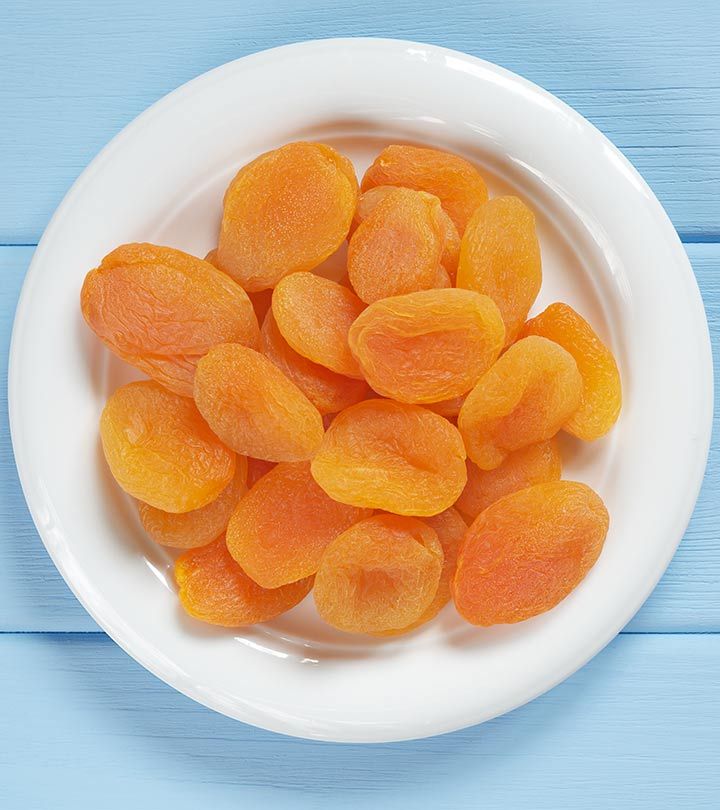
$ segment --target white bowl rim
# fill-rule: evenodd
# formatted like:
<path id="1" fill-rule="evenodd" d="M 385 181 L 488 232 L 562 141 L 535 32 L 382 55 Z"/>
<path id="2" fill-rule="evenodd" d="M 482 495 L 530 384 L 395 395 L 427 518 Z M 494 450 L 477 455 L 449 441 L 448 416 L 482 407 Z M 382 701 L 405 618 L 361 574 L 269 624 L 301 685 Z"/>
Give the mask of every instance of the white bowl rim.
<path id="1" fill-rule="evenodd" d="M 465 722 L 438 723 L 431 729 L 424 730 L 417 724 L 409 726 L 407 732 L 355 733 L 344 726 L 318 732 L 301 724 L 295 725 L 280 717 L 250 718 L 209 695 L 165 668 L 162 661 L 149 650 L 137 645 L 133 635 L 109 623 L 97 605 L 87 600 L 42 530 L 42 496 L 33 486 L 29 476 L 29 460 L 19 439 L 20 385 L 21 370 L 18 361 L 19 335 L 29 316 L 31 288 L 36 281 L 42 259 L 69 208 L 101 165 L 110 160 L 121 142 L 134 135 L 168 107 L 223 73 L 243 66 L 260 65 L 290 51 L 298 53 L 325 50 L 330 57 L 337 48 L 345 50 L 368 45 L 391 50 L 422 49 L 480 65 L 485 69 L 522 85 L 530 94 L 543 96 L 566 115 L 600 136 L 624 169 L 646 193 L 651 205 L 656 206 L 658 226 L 664 228 L 664 235 L 677 246 L 676 264 L 685 265 L 684 284 L 697 328 L 692 338 L 705 373 L 698 383 L 698 436 L 693 460 L 684 477 L 686 489 L 682 512 L 676 515 L 675 526 L 687 526 L 702 482 L 711 438 L 713 403 L 713 375 L 711 345 L 703 304 L 695 278 L 679 239 L 669 219 L 642 177 L 616 147 L 589 122 L 556 97 L 525 79 L 482 59 L 434 45 L 406 40 L 369 38 L 332 38 L 292 43 L 239 58 L 211 70 L 182 85 L 153 104 L 120 131 L 85 168 L 54 213 L 35 251 L 18 303 L 11 342 L 8 377 L 9 420 L 12 440 L 21 484 L 31 515 L 53 561 L 77 599 L 105 632 L 143 666 L 187 696 L 222 713 L 271 730 L 294 736 L 349 742 L 393 741 L 443 733 L 474 725 L 522 705 L 547 691 L 572 674 L 609 643 L 644 602 L 663 574 L 682 536 L 680 531 L 675 545 L 657 564 L 654 574 L 647 579 L 645 588 L 607 627 L 604 635 L 589 639 L 583 649 L 578 649 L 571 664 L 540 682 L 490 715 L 468 716 Z"/>

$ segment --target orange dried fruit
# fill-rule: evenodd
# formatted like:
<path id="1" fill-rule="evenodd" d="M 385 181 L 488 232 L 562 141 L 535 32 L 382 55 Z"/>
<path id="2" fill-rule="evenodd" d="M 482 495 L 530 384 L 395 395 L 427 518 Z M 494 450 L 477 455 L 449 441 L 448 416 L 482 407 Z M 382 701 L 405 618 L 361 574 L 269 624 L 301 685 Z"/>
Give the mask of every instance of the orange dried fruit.
<path id="1" fill-rule="evenodd" d="M 153 381 L 142 381 L 128 384 L 116 390 L 106 403 L 100 422 L 100 433 L 104 454 L 111 472 L 122 489 L 132 496 L 165 512 L 180 513 L 198 509 L 216 499 L 233 478 L 237 458 L 212 432 L 191 400 L 172 393 Z"/>
<path id="2" fill-rule="evenodd" d="M 447 274 L 437 276 L 444 282 L 445 277 L 452 279 L 450 284 L 439 284 L 435 286 L 451 286 L 457 269 L 460 247 L 460 237 L 453 221 L 442 206 L 433 207 L 440 228 L 443 247 L 440 262 Z M 397 186 L 384 185 L 371 188 L 360 195 L 352 224 L 351 234 L 364 219 L 372 212 L 379 202 L 383 200 L 391 193 L 396 190 Z"/>
<path id="3" fill-rule="evenodd" d="M 242 498 L 230 520 L 227 530 L 227 545 L 231 555 L 250 577 L 264 587 L 275 588 L 315 573 L 326 547 L 340 533 L 369 514 L 366 510 L 339 503 L 331 499 L 313 480 L 308 463 L 281 463 L 264 475 Z"/>
<path id="4" fill-rule="evenodd" d="M 535 485 L 506 496 L 485 509 L 469 528 L 461 547 L 453 587 L 455 604 L 460 614 L 469 622 L 482 626 L 520 622 L 552 609 L 579 584 L 598 559 L 608 531 L 609 517 L 601 498 L 586 485 L 566 480 Z"/>
<path id="5" fill-rule="evenodd" d="M 467 396 L 463 395 L 433 403 L 426 403 L 425 407 L 442 416 L 452 421 L 456 421 L 457 417 Z"/>
<path id="6" fill-rule="evenodd" d="M 457 155 L 440 150 L 406 145 L 390 145 L 384 149 L 365 173 L 361 186 L 363 193 L 372 187 L 385 185 L 400 186 L 427 192 L 439 198 L 445 211 L 450 215 L 461 237 L 472 214 L 488 197 L 486 184 L 476 168 L 466 160 Z"/>
<path id="7" fill-rule="evenodd" d="M 268 312 L 261 328 L 261 341 L 263 352 L 307 397 L 323 415 L 336 413 L 351 405 L 364 399 L 369 391 L 367 384 L 362 380 L 350 378 L 339 374 L 300 355 L 285 341 L 278 328 L 272 313 Z"/>
<path id="8" fill-rule="evenodd" d="M 443 552 L 443 564 L 437 589 L 432 601 L 419 618 L 409 625 L 399 629 L 388 630 L 374 635 L 391 636 L 407 633 L 425 624 L 433 619 L 451 599 L 451 585 L 455 572 L 460 545 L 468 528 L 464 520 L 457 510 L 452 507 L 437 515 L 423 518 L 423 522 L 430 526 L 437 533 Z"/>
<path id="9" fill-rule="evenodd" d="M 572 355 L 576 362 L 583 381 L 583 386 L 580 406 L 572 415 L 562 429 L 585 441 L 592 441 L 606 434 L 618 419 L 622 402 L 622 390 L 619 372 L 614 356 L 588 323 L 569 305 L 562 303 L 553 303 L 541 313 L 527 322 L 521 331 L 521 336 L 539 335 L 558 343 Z"/>
<path id="10" fill-rule="evenodd" d="M 432 289 L 444 289 L 453 287 L 452 279 L 448 273 L 442 265 L 437 268 L 435 282 Z"/>
<path id="11" fill-rule="evenodd" d="M 293 383 L 265 356 L 242 345 L 225 343 L 214 347 L 199 361 L 195 377 L 194 392 L 197 407 L 212 429 L 226 444 L 240 454 L 271 461 L 298 461 L 312 458 L 323 436 L 322 416 L 297 386 Z"/>
<path id="12" fill-rule="evenodd" d="M 294 272 L 311 270 L 334 252 L 347 236 L 357 200 L 357 183 L 351 163 L 330 147 L 318 143 L 295 142 L 263 154 L 241 169 L 226 190 L 217 254 L 219 266 L 249 291 L 255 292 L 274 287 L 281 278 Z"/>
<path id="13" fill-rule="evenodd" d="M 272 296 L 272 289 L 268 288 L 257 292 L 249 292 L 248 296 L 251 302 L 259 324 L 262 324 L 265 317 L 271 306 Z M 205 257 L 205 261 L 220 269 L 217 257 L 217 249 L 215 248 L 207 253 Z"/>
<path id="14" fill-rule="evenodd" d="M 311 577 L 273 589 L 263 588 L 246 575 L 230 555 L 226 547 L 224 536 L 205 546 L 189 550 L 177 558 L 175 565 L 175 578 L 178 585 L 181 604 L 187 613 L 194 618 L 212 624 L 228 627 L 241 627 L 271 620 L 299 604 L 311 590 L 313 581 Z"/>
<path id="15" fill-rule="evenodd" d="M 281 280 L 275 288 L 272 297 L 272 313 L 280 333 L 290 346 L 302 356 L 339 374 L 358 378 L 362 377 L 359 367 L 348 346 L 348 330 L 353 322 L 366 306 L 354 293 L 337 282 L 309 273 L 296 273 Z"/>
<path id="16" fill-rule="evenodd" d="M 406 627 L 419 619 L 429 607 L 438 589 L 443 562 L 443 552 L 436 532 L 426 524 L 414 518 L 383 514 L 360 521 L 335 538 L 326 549 L 315 579 L 314 598 L 319 615 L 329 624 L 343 631 L 358 633 L 377 633 Z"/>
<path id="17" fill-rule="evenodd" d="M 170 391 L 184 397 L 193 398 L 193 391 L 194 379 L 197 363 L 202 355 L 173 355 L 167 356 L 146 354 L 142 355 L 129 355 L 116 350 L 115 354 L 128 363 L 138 369 Z"/>
<path id="18" fill-rule="evenodd" d="M 424 516 L 437 514 L 451 506 L 460 494 L 466 482 L 465 451 L 459 431 L 444 418 L 421 407 L 380 399 L 372 399 L 354 405 L 337 415 L 328 429 L 311 466 L 313 476 L 320 486 L 335 500 L 357 506 L 387 510 L 396 514 Z"/>
<path id="19" fill-rule="evenodd" d="M 259 342 L 259 327 L 250 301 L 244 290 L 230 278 L 209 263 L 178 250 L 144 243 L 119 246 L 104 258 L 99 266 L 87 274 L 81 291 L 81 307 L 85 319 L 97 336 L 112 350 L 124 358 L 146 357 L 200 356 L 216 343 L 232 341 L 256 347 Z"/>
<path id="20" fill-rule="evenodd" d="M 403 402 L 414 403 L 438 402 L 460 396 L 469 391 L 497 358 L 504 344 L 505 331 L 499 310 L 491 299 L 468 290 L 443 289 L 410 293 L 377 301 L 369 306 L 352 324 L 349 334 L 350 348 L 370 386 L 380 394 Z"/>
<path id="21" fill-rule="evenodd" d="M 348 248 L 347 270 L 353 288 L 361 300 L 368 303 L 390 296 L 426 289 L 432 289 L 436 284 L 443 246 L 443 237 L 437 214 L 440 203 L 434 196 L 403 188 L 397 188 L 378 203 L 369 215 L 361 223 L 351 237 Z"/>
<path id="22" fill-rule="evenodd" d="M 469 460 L 467 462 L 468 479 L 465 488 L 455 504 L 456 509 L 469 521 L 473 520 L 487 507 L 504 496 L 536 484 L 559 480 L 562 473 L 561 457 L 556 438 L 522 448 L 508 454 L 503 462 L 493 470 L 482 470 Z"/>
<path id="23" fill-rule="evenodd" d="M 532 336 L 523 339 L 512 345 L 483 376 L 475 387 L 467 396 L 458 416 L 458 427 L 464 439 L 468 455 L 480 469 L 489 470 L 498 467 L 509 453 L 526 446 L 550 439 L 568 420 L 581 403 L 582 379 L 572 356 L 558 344 L 541 337 Z"/>
<path id="24" fill-rule="evenodd" d="M 476 210 L 462 239 L 457 277 L 457 286 L 487 295 L 495 301 L 503 317 L 506 329 L 506 345 L 515 340 L 540 289 L 542 277 L 540 249 L 536 231 L 534 214 L 520 199 L 510 196 L 493 198 Z"/>
<path id="25" fill-rule="evenodd" d="M 163 546 L 181 549 L 195 548 L 206 545 L 224 533 L 231 515 L 235 508 L 240 497 L 247 490 L 247 458 L 237 455 L 235 474 L 229 484 L 213 501 L 198 509 L 183 513 L 174 513 L 166 512 L 141 501 L 137 502 L 140 520 L 146 532 L 154 541 Z"/>

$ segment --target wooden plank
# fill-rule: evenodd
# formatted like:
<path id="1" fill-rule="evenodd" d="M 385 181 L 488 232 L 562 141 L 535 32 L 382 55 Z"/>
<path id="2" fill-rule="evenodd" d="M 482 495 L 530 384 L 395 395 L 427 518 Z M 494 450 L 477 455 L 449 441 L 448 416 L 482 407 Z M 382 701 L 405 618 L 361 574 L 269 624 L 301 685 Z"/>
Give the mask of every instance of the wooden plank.
<path id="1" fill-rule="evenodd" d="M 0 630 L 44 631 L 48 630 L 81 631 L 93 630 L 98 628 L 74 598 L 54 568 L 41 543 L 27 511 L 17 478 L 8 432 L 5 389 L 6 383 L 6 361 L 12 317 L 21 282 L 32 253 L 31 248 L 0 248 L 0 375 L 2 387 L 0 391 L 0 551 Z M 639 632 L 682 631 L 720 631 L 720 602 L 717 597 L 720 578 L 720 539 L 717 534 L 720 516 L 720 416 L 716 415 L 715 431 L 706 480 L 691 524 L 670 568 L 652 596 L 628 628 Z M 688 252 L 703 292 L 714 346 L 720 344 L 720 245 L 688 245 Z M 716 368 L 716 391 L 720 383 L 720 368 Z"/>
<path id="2" fill-rule="evenodd" d="M 102 634 L 60 636 L 0 635 L 0 716 L 3 728 L 3 752 L 0 758 L 0 806 L 11 808 L 71 808 L 97 806 L 106 810 L 168 806 L 176 808 L 219 807 L 316 808 L 509 808 L 532 807 L 536 810 L 587 807 L 680 808 L 716 808 L 720 781 L 717 763 L 720 752 L 720 636 L 623 636 L 567 682 L 527 706 L 481 726 L 432 739 L 388 745 L 330 745 L 293 739 L 258 730 L 208 711 L 167 687 L 130 659 Z"/>
<path id="3" fill-rule="evenodd" d="M 110 15 L 103 5 L 84 0 L 58 4 L 47 0 L 31 3 L 7 0 L 0 29 L 0 107 L 4 121 L 0 133 L 0 170 L 5 192 L 0 199 L 0 244 L 35 243 L 62 196 L 88 161 L 122 127 L 156 99 L 201 72 L 240 56 L 287 42 L 328 36 L 381 35 L 428 41 L 469 52 L 508 67 L 558 94 L 601 128 L 630 157 L 659 196 L 683 237 L 697 241 L 720 237 L 720 196 L 713 192 L 720 183 L 720 87 L 718 83 L 720 6 L 710 0 L 697 0 L 689 4 L 608 2 L 571 5 L 564 0 L 518 0 L 511 4 L 424 2 L 369 0 L 361 4 L 343 0 L 284 0 L 231 3 L 226 0 L 164 0 L 115 4 Z"/>

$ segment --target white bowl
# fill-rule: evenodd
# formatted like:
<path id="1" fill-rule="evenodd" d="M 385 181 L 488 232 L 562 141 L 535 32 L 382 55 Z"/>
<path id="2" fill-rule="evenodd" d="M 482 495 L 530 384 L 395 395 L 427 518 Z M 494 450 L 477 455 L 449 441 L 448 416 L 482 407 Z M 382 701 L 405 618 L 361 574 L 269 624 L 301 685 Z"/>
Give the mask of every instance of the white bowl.
<path id="1" fill-rule="evenodd" d="M 357 39 L 316 41 L 274 49 L 232 62 L 193 80 L 154 105 L 117 136 L 80 176 L 52 219 L 35 254 L 18 307 L 11 348 L 9 397 L 13 444 L 24 492 L 39 532 L 59 571 L 91 615 L 128 653 L 163 680 L 204 705 L 246 722 L 292 735 L 338 741 L 388 741 L 432 735 L 475 724 L 519 706 L 563 680 L 600 650 L 632 617 L 662 575 L 687 525 L 701 481 L 709 443 L 712 405 L 711 355 L 704 311 L 691 268 L 670 221 L 646 184 L 613 145 L 583 118 L 547 92 L 492 64 L 447 49 L 401 41 Z M 294 139 L 318 139 L 334 144 L 354 160 L 359 174 L 385 143 L 410 140 L 460 152 L 478 164 L 494 194 L 511 191 L 525 198 L 537 212 L 545 279 L 535 311 L 560 298 L 579 309 L 613 348 L 622 370 L 625 404 L 619 423 L 608 437 L 591 445 L 565 441 L 565 477 L 587 482 L 603 496 L 611 516 L 611 530 L 598 563 L 577 590 L 553 611 L 525 623 L 482 630 L 463 623 L 449 606 L 434 623 L 409 636 L 383 642 L 341 634 L 319 623 L 310 600 L 276 621 L 245 630 L 225 631 L 190 621 L 179 610 L 172 577 L 172 556 L 143 536 L 132 504 L 110 480 L 98 445 L 98 417 L 108 393 L 134 374 L 102 348 L 80 318 L 79 292 L 85 273 L 119 243 L 147 240 L 203 254 L 215 244 L 224 187 L 239 167 L 259 153 Z"/>

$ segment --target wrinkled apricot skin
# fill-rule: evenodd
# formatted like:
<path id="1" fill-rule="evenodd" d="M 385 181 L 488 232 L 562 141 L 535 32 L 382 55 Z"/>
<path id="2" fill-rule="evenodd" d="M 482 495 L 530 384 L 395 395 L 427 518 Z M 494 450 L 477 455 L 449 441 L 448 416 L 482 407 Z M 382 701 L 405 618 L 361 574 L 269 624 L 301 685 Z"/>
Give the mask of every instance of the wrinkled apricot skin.
<path id="1" fill-rule="evenodd" d="M 519 198 L 508 196 L 495 198 L 478 208 L 470 221 L 462 239 L 457 277 L 457 287 L 472 289 L 493 299 L 500 310 L 506 327 L 506 346 L 515 340 L 540 289 L 542 278 L 540 250 L 533 213 Z"/>
<path id="2" fill-rule="evenodd" d="M 471 522 L 486 508 L 504 496 L 536 484 L 559 480 L 562 473 L 562 466 L 559 448 L 556 439 L 552 439 L 522 448 L 508 454 L 503 462 L 493 470 L 480 470 L 471 460 L 467 461 L 468 481 L 463 491 L 454 506 L 465 519 Z"/>
<path id="3" fill-rule="evenodd" d="M 286 342 L 300 355 L 339 374 L 357 378 L 362 377 L 359 367 L 348 346 L 348 329 L 366 306 L 352 291 L 333 281 L 308 273 L 296 273 L 281 280 L 275 288 L 272 297 L 272 313 L 278 328 Z"/>
<path id="4" fill-rule="evenodd" d="M 338 374 L 323 366 L 316 364 L 296 352 L 282 337 L 271 311 L 266 316 L 261 331 L 261 343 L 264 354 L 272 362 L 302 391 L 322 415 L 337 413 L 345 408 L 366 398 L 369 389 L 364 380 L 354 379 Z"/>
<path id="5" fill-rule="evenodd" d="M 234 477 L 236 457 L 212 432 L 191 400 L 175 395 L 153 381 L 142 381 L 128 384 L 116 390 L 105 405 L 100 422 L 100 433 L 104 455 L 113 476 L 122 489 L 133 497 L 166 512 L 181 513 L 199 509 L 217 498 Z"/>
<path id="6" fill-rule="evenodd" d="M 441 264 L 437 269 L 435 282 L 432 289 L 445 289 L 454 287 L 451 279 L 448 273 Z"/>
<path id="7" fill-rule="evenodd" d="M 428 403 L 424 406 L 436 413 L 452 421 L 456 421 L 466 397 L 464 395 L 433 403 Z"/>
<path id="8" fill-rule="evenodd" d="M 458 612 L 468 621 L 479 626 L 516 623 L 550 610 L 570 594 L 585 577 L 600 555 L 609 526 L 609 516 L 601 499 L 593 490 L 580 482 L 557 481 L 533 486 L 502 498 L 483 511 L 470 527 L 461 546 L 453 586 L 453 595 Z"/>
<path id="9" fill-rule="evenodd" d="M 378 203 L 366 219 L 362 221 L 352 236 L 348 246 L 347 271 L 352 286 L 359 298 L 369 304 L 381 298 L 435 288 L 443 247 L 443 235 L 438 220 L 439 201 L 431 196 L 399 187 Z"/>
<path id="10" fill-rule="evenodd" d="M 437 591 L 443 563 L 443 552 L 436 532 L 426 524 L 414 518 L 385 514 L 372 517 L 357 523 L 334 539 L 325 551 L 315 580 L 314 597 L 319 615 L 330 625 L 346 632 L 375 634 L 406 627 L 419 619 L 429 607 Z"/>
<path id="11" fill-rule="evenodd" d="M 451 599 L 451 583 L 455 573 L 458 553 L 460 546 L 468 527 L 457 510 L 451 508 L 435 516 L 423 518 L 423 522 L 436 531 L 443 551 L 443 564 L 437 589 L 432 601 L 419 618 L 411 624 L 399 629 L 385 631 L 375 635 L 384 636 L 393 636 L 407 633 L 412 631 L 432 620 Z"/>
<path id="12" fill-rule="evenodd" d="M 557 433 L 580 405 L 582 390 L 582 379 L 572 356 L 559 345 L 541 337 L 531 336 L 512 345 L 482 377 L 476 386 L 467 396 L 458 416 L 458 427 L 463 437 L 469 458 L 482 470 L 490 470 L 499 466 L 510 452 L 547 440 Z"/>
<path id="13" fill-rule="evenodd" d="M 350 348 L 370 386 L 380 394 L 402 402 L 417 403 L 438 402 L 460 396 L 468 392 L 498 357 L 504 344 L 505 330 L 499 311 L 491 299 L 468 290 L 444 289 L 418 292 L 384 299 L 369 306 L 354 322 L 349 333 Z"/>
<path id="14" fill-rule="evenodd" d="M 241 627 L 271 620 L 299 604 L 311 590 L 313 579 L 309 578 L 274 589 L 264 589 L 247 576 L 232 558 L 227 550 L 223 536 L 208 545 L 186 551 L 175 562 L 175 578 L 179 588 L 179 595 L 182 606 L 190 616 L 204 622 L 226 627 Z"/>
<path id="15" fill-rule="evenodd" d="M 320 444 L 324 432 L 320 413 L 296 385 L 289 380 L 273 363 L 260 353 L 238 344 L 221 344 L 214 347 L 198 363 L 194 385 L 195 401 L 200 412 L 215 433 L 232 449 L 241 454 L 270 461 L 298 461 L 311 458 Z"/>
<path id="16" fill-rule="evenodd" d="M 474 211 L 489 199 L 486 184 L 473 165 L 457 155 L 434 149 L 403 145 L 390 145 L 384 149 L 365 173 L 361 186 L 363 193 L 373 187 L 382 185 L 401 186 L 430 193 L 439 198 L 443 207 L 453 221 L 461 237 Z"/>
<path id="17" fill-rule="evenodd" d="M 145 243 L 137 243 L 120 246 L 106 256 L 99 266 L 86 275 L 81 294 L 81 308 L 86 322 L 105 345 L 125 359 L 149 357 L 200 356 L 217 343 L 231 341 L 255 347 L 259 345 L 259 327 L 249 298 L 240 286 L 209 263 L 178 250 Z"/>
<path id="18" fill-rule="evenodd" d="M 436 286 L 453 286 L 459 258 L 460 244 L 460 237 L 454 223 L 442 206 L 434 208 L 442 236 L 443 246 L 440 262 L 442 267 L 445 271 L 445 275 L 439 275 L 437 279 L 450 279 L 448 284 L 436 284 Z M 373 187 L 360 195 L 352 224 L 351 235 L 357 227 L 374 209 L 378 203 L 384 199 L 398 187 L 387 185 Z"/>
<path id="19" fill-rule="evenodd" d="M 257 292 L 249 292 L 248 296 L 251 302 L 259 324 L 262 324 L 265 317 L 271 305 L 272 289 L 267 289 Z M 205 261 L 220 269 L 217 257 L 217 249 L 212 249 L 205 257 Z"/>
<path id="20" fill-rule="evenodd" d="M 357 184 L 351 164 L 332 148 L 322 144 L 295 142 L 263 154 L 241 169 L 227 189 L 217 251 L 217 260 L 220 267 L 251 293 L 274 287 L 281 278 L 294 272 L 311 270 L 334 252 L 347 236 L 357 200 Z"/>
<path id="21" fill-rule="evenodd" d="M 181 549 L 195 548 L 206 545 L 224 533 L 231 515 L 240 498 L 247 488 L 247 459 L 239 455 L 236 459 L 236 468 L 234 477 L 217 498 L 199 509 L 179 514 L 165 512 L 142 502 L 138 502 L 139 516 L 144 529 L 153 540 L 163 546 Z"/>
<path id="22" fill-rule="evenodd" d="M 170 391 L 184 397 L 193 398 L 193 391 L 194 379 L 197 363 L 202 355 L 174 355 L 170 356 L 152 355 L 129 355 L 115 350 L 116 355 L 126 362 L 138 369 Z"/>
<path id="23" fill-rule="evenodd" d="M 339 534 L 361 519 L 368 516 L 369 511 L 338 503 L 331 499 L 312 479 L 309 463 L 282 463 L 264 475 L 240 501 L 230 520 L 227 530 L 227 546 L 233 558 L 254 581 L 266 588 L 275 588 L 308 576 L 316 572 L 327 545 Z"/>
<path id="24" fill-rule="evenodd" d="M 451 506 L 460 494 L 466 482 L 465 449 L 459 433 L 453 425 L 441 416 L 421 407 L 379 399 L 371 399 L 354 405 L 336 416 L 326 433 L 311 466 L 313 478 L 335 500 L 357 506 L 384 510 L 401 515 L 428 516 L 437 514 Z"/>
<path id="25" fill-rule="evenodd" d="M 619 371 L 613 354 L 584 319 L 567 304 L 554 303 L 526 323 L 521 331 L 521 336 L 540 335 L 558 343 L 574 357 L 583 380 L 582 399 L 579 407 L 564 426 L 564 430 L 585 441 L 592 441 L 605 435 L 616 422 L 622 406 L 622 391 Z"/>

